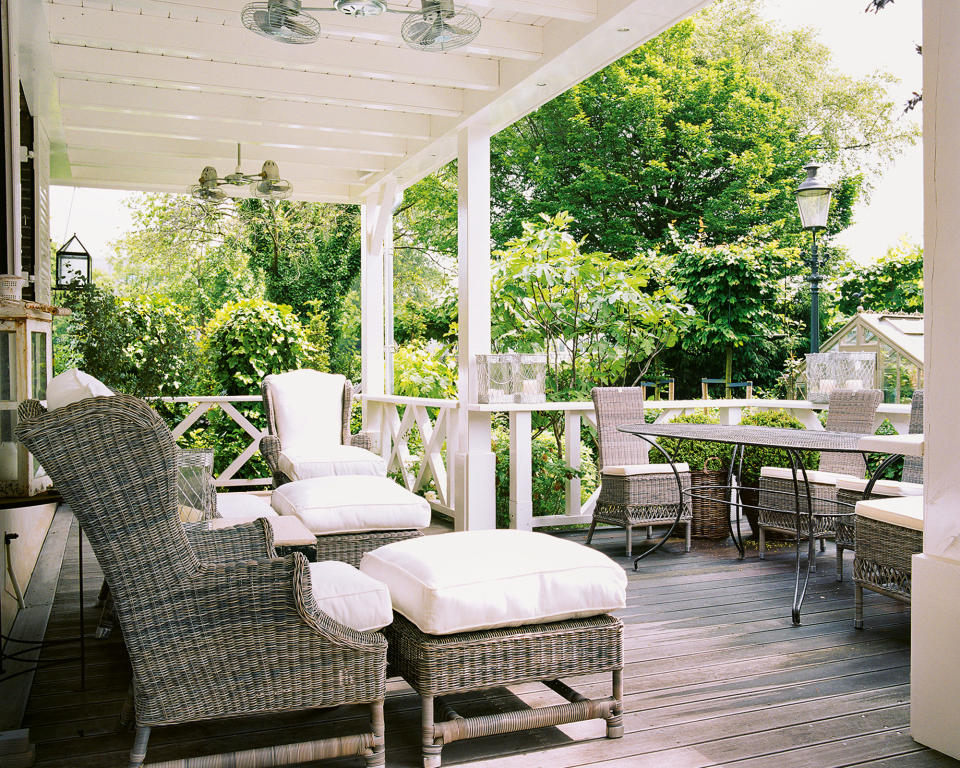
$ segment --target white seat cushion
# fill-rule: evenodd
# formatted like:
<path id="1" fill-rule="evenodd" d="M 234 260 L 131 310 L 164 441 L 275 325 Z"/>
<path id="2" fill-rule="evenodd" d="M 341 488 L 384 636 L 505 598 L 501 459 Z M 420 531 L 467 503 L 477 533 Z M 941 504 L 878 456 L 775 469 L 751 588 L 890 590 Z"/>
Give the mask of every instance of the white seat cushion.
<path id="1" fill-rule="evenodd" d="M 361 570 L 389 586 L 394 608 L 428 634 L 440 635 L 593 616 L 625 607 L 627 578 L 622 567 L 602 553 L 573 542 L 544 534 L 511 530 L 490 530 L 450 533 L 395 542 L 365 554 L 360 565 Z"/>
<path id="2" fill-rule="evenodd" d="M 602 469 L 601 474 L 615 476 L 629 476 L 653 474 L 673 474 L 670 464 L 642 464 L 640 465 L 610 465 L 606 466 Z M 689 472 L 689 467 L 687 463 L 678 463 L 675 465 L 678 472 Z"/>
<path id="3" fill-rule="evenodd" d="M 923 494 L 923 485 L 918 483 L 908 483 L 881 479 L 876 482 L 873 489 L 873 493 L 880 496 L 917 496 Z M 837 479 L 837 488 L 863 494 L 865 490 L 869 480 L 850 477 L 842 477 Z"/>
<path id="4" fill-rule="evenodd" d="M 101 396 L 111 396 L 115 394 L 106 385 L 94 377 L 78 369 L 70 369 L 51 379 L 47 385 L 47 410 L 54 410 L 84 399 Z"/>
<path id="5" fill-rule="evenodd" d="M 343 396 L 345 381 L 345 376 L 305 369 L 265 376 L 263 384 L 269 395 L 274 417 L 277 435 L 283 448 L 301 450 L 315 448 L 328 448 L 340 445 L 342 441 Z"/>
<path id="6" fill-rule="evenodd" d="M 392 623 L 393 617 L 389 592 L 386 585 L 364 574 L 349 564 L 337 561 L 309 563 L 313 597 L 319 608 L 339 622 L 358 631 L 378 630 Z"/>
<path id="7" fill-rule="evenodd" d="M 282 472 L 293 480 L 303 480 L 312 478 L 353 475 L 386 476 L 386 463 L 381 457 L 365 449 L 353 446 L 336 445 L 324 448 L 296 449 L 285 449 L 280 452 L 278 464 Z"/>
<path id="8" fill-rule="evenodd" d="M 830 472 L 810 470 L 806 470 L 806 476 L 809 482 L 824 485 L 836 485 L 839 478 L 851 478 L 853 476 Z M 793 474 L 791 468 L 777 467 L 762 467 L 760 476 L 770 478 L 779 479 L 792 480 Z M 799 481 L 803 482 L 803 473 L 798 470 L 797 477 Z"/>
<path id="9" fill-rule="evenodd" d="M 417 529 L 427 527 L 431 519 L 430 505 L 424 498 L 412 493 L 388 478 L 363 476 L 344 476 L 307 479 L 282 485 L 272 493 L 272 506 L 282 515 L 297 515 L 315 535 L 386 530 Z"/>
<path id="10" fill-rule="evenodd" d="M 856 503 L 856 515 L 918 531 L 923 531 L 923 496 L 908 496 L 866 500 Z"/>
<path id="11" fill-rule="evenodd" d="M 217 511 L 222 518 L 234 518 L 255 519 L 259 517 L 268 517 L 278 515 L 271 506 L 267 497 L 246 493 L 218 493 L 216 497 Z"/>

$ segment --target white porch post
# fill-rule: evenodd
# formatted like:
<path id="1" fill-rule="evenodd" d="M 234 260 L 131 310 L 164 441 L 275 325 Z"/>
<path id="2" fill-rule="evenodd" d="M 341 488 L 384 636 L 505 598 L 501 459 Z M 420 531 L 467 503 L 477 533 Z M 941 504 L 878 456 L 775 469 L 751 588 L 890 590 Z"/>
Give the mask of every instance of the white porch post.
<path id="1" fill-rule="evenodd" d="M 495 504 L 495 459 L 491 446 L 491 417 L 489 413 L 470 412 L 467 406 L 478 402 L 478 382 L 474 355 L 489 352 L 491 341 L 490 318 L 491 287 L 490 282 L 490 168 L 489 157 L 490 133 L 486 128 L 469 126 L 458 136 L 458 310 L 458 394 L 461 405 L 458 422 L 459 438 L 455 478 L 456 524 L 458 529 L 490 529 L 496 527 Z"/>
<path id="2" fill-rule="evenodd" d="M 386 392 L 385 369 L 385 252 L 392 254 L 392 246 L 388 249 L 384 244 L 393 237 L 392 216 L 393 205 L 396 193 L 396 179 L 389 175 L 377 190 L 367 198 L 361 209 L 361 372 L 363 392 L 369 395 L 382 395 Z M 379 409 L 370 409 L 365 405 L 363 413 L 364 430 L 377 430 L 381 427 Z"/>
<path id="3" fill-rule="evenodd" d="M 960 415 L 955 396 L 960 367 L 957 363 L 957 340 L 960 336 L 960 317 L 954 303 L 960 289 L 960 262 L 957 244 L 960 238 L 960 148 L 955 141 L 960 129 L 960 95 L 956 88 L 956 72 L 960 70 L 960 5 L 954 0 L 924 0 L 923 7 L 924 275 L 925 297 L 925 404 L 924 553 L 913 559 L 912 588 L 911 700 L 911 733 L 915 740 L 960 759 L 960 705 L 956 695 L 960 687 L 960 476 L 956 471 L 960 448 Z"/>

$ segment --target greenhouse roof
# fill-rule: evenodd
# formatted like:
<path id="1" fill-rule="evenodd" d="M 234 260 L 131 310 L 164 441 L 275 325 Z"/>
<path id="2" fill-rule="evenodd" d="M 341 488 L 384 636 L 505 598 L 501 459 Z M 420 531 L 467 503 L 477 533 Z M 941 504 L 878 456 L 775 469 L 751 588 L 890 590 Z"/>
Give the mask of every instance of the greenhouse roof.
<path id="1" fill-rule="evenodd" d="M 922 314 L 886 313 L 874 313 L 860 312 L 849 320 L 841 329 L 822 345 L 823 352 L 842 344 L 844 339 L 854 327 L 860 326 L 872 332 L 882 341 L 897 349 L 900 353 L 912 359 L 917 365 L 922 366 L 924 359 L 924 320 Z"/>

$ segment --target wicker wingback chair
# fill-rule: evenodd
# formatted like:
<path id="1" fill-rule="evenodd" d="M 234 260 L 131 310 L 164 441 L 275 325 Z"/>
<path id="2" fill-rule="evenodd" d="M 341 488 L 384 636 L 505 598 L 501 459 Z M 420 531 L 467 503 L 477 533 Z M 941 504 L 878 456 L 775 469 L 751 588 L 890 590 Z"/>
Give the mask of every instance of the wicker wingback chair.
<path id="1" fill-rule="evenodd" d="M 377 437 L 372 431 L 351 435 L 350 422 L 353 400 L 352 383 L 343 376 L 305 369 L 266 376 L 260 386 L 270 434 L 261 438 L 260 450 L 272 474 L 274 487 L 296 480 L 331 474 L 386 474 L 385 464 L 374 452 L 379 449 Z M 319 440 L 321 432 L 330 433 L 329 425 L 334 419 L 339 421 L 339 444 L 325 433 L 326 440 Z M 325 429 L 315 429 L 318 423 L 326 423 Z M 324 396 L 335 392 L 333 397 Z"/>
<path id="2" fill-rule="evenodd" d="M 354 632 L 319 610 L 313 596 L 307 561 L 300 553 L 277 559 L 274 554 L 271 529 L 265 519 L 220 530 L 185 530 L 177 513 L 176 448 L 167 426 L 149 406 L 137 398 L 121 395 L 84 400 L 47 413 L 36 400 L 21 404 L 17 436 L 44 466 L 83 528 L 108 581 L 133 670 L 132 686 L 137 730 L 130 756 L 130 768 L 142 766 L 151 727 L 231 716 L 364 703 L 371 706 L 372 727 L 365 733 L 221 755 L 209 765 L 258 764 L 308 761 L 343 755 L 366 755 L 368 765 L 382 765 L 386 641 L 381 634 Z"/>
<path id="3" fill-rule="evenodd" d="M 586 541 L 589 545 L 598 522 L 626 528 L 626 556 L 632 555 L 632 527 L 648 527 L 648 539 L 651 526 L 670 524 L 677 518 L 678 504 L 683 504 L 680 521 L 686 528 L 685 551 L 690 551 L 692 514 L 689 499 L 680 502 L 676 476 L 668 464 L 648 464 L 648 444 L 638 437 L 619 431 L 619 425 L 644 422 L 642 389 L 637 387 L 605 387 L 592 389 L 597 425 L 601 488 Z M 683 488 L 690 488 L 690 471 L 680 471 Z"/>
<path id="4" fill-rule="evenodd" d="M 913 394 L 911 402 L 910 420 L 908 430 L 908 434 L 922 434 L 924 430 L 924 393 L 923 389 L 916 389 Z M 923 484 L 923 457 L 908 457 L 904 457 L 901 480 L 905 483 Z"/>
<path id="5" fill-rule="evenodd" d="M 850 477 L 863 478 L 866 473 L 866 464 L 860 453 L 825 452 L 821 454 L 817 471 L 808 473 L 812 501 L 815 515 L 814 536 L 820 539 L 820 550 L 824 550 L 824 539 L 835 535 L 835 519 L 829 515 L 837 510 L 837 495 L 836 482 L 838 477 Z M 796 535 L 796 510 L 794 506 L 794 488 L 792 474 L 781 469 L 763 467 L 761 471 L 758 522 L 758 546 L 760 560 L 765 557 L 766 533 L 771 530 L 786 535 Z M 834 390 L 829 396 L 826 430 L 862 434 L 872 433 L 876 411 L 882 399 L 882 391 L 874 389 Z M 801 512 L 809 512 L 805 494 L 801 494 Z"/>

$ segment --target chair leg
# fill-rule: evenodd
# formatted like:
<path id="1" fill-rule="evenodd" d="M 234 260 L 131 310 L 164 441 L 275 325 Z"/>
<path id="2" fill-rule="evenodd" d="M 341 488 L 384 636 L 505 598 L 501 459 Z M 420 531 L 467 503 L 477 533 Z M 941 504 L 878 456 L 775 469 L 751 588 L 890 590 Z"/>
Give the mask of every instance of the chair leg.
<path id="1" fill-rule="evenodd" d="M 421 696 L 422 712 L 422 759 L 424 768 L 441 768 L 441 755 L 442 745 L 435 744 L 434 709 L 434 697 L 429 695 Z"/>
<path id="2" fill-rule="evenodd" d="M 135 701 L 132 683 L 128 689 L 127 695 L 123 703 L 119 717 L 118 730 L 125 730 L 129 728 L 133 725 L 135 717 Z"/>
<path id="3" fill-rule="evenodd" d="M 691 541 L 692 537 L 691 532 L 692 521 L 688 521 L 686 524 L 685 545 L 685 552 L 688 553 L 691 551 Z"/>
<path id="4" fill-rule="evenodd" d="M 145 759 L 146 751 L 151 729 L 147 726 L 138 726 L 135 733 L 134 742 L 130 752 L 129 761 L 129 768 L 141 768 Z"/>
<path id="5" fill-rule="evenodd" d="M 821 537 L 819 541 L 820 549 L 821 553 L 825 552 L 825 538 Z"/>
<path id="6" fill-rule="evenodd" d="M 617 706 L 610 714 L 607 719 L 606 737 L 610 739 L 622 738 L 624 732 L 622 710 L 623 691 L 622 680 L 622 669 L 615 669 L 612 674 L 612 688 L 613 697 L 617 702 Z"/>
<path id="7" fill-rule="evenodd" d="M 590 545 L 596 526 L 596 520 L 592 520 L 590 525 L 586 539 L 586 545 Z"/>
<path id="8" fill-rule="evenodd" d="M 626 536 L 626 557 L 632 557 L 632 526 L 628 524 L 625 526 Z"/>
<path id="9" fill-rule="evenodd" d="M 384 721 L 384 704 L 383 699 L 375 702 L 371 703 L 371 726 L 374 739 L 374 746 L 372 751 L 364 756 L 367 768 L 377 768 L 385 765 L 385 753 L 384 734 L 385 730 Z"/>
<path id="10" fill-rule="evenodd" d="M 758 524 L 758 555 L 760 560 L 765 560 L 765 528 L 761 525 Z"/>
<path id="11" fill-rule="evenodd" d="M 844 547 L 838 543 L 836 549 L 836 559 L 837 581 L 842 583 L 843 579 L 843 557 Z"/>
<path id="12" fill-rule="evenodd" d="M 855 614 L 854 623 L 855 629 L 863 630 L 863 587 L 859 584 L 855 584 Z"/>
<path id="13" fill-rule="evenodd" d="M 647 526 L 646 536 L 648 540 L 653 538 L 653 526 Z"/>

